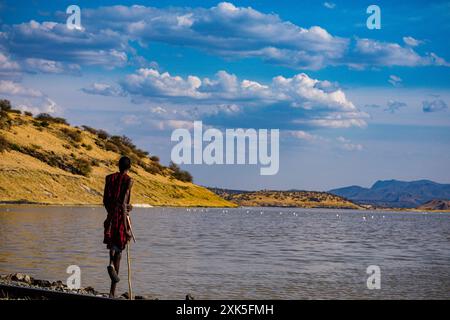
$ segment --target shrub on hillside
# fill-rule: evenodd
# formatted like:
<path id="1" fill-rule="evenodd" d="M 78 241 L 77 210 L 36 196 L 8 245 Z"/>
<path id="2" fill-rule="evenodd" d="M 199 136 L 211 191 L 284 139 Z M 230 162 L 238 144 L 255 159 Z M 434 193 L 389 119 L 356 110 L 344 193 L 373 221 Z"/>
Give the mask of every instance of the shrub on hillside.
<path id="1" fill-rule="evenodd" d="M 115 144 L 122 154 L 130 154 L 133 150 L 130 146 L 131 142 L 127 142 L 127 140 L 120 136 L 112 136 L 111 138 L 110 136 L 110 141 Z"/>
<path id="2" fill-rule="evenodd" d="M 79 174 L 84 176 L 88 176 L 91 173 L 92 169 L 91 164 L 88 160 L 80 158 L 74 160 L 73 166 L 75 170 L 75 172 L 73 173 Z"/>
<path id="3" fill-rule="evenodd" d="M 45 128 L 49 126 L 50 124 L 49 122 L 45 121 L 37 121 L 32 124 L 42 130 L 42 128 Z"/>
<path id="4" fill-rule="evenodd" d="M 11 120 L 8 114 L 8 111 L 11 110 L 11 105 L 9 101 L 10 100 L 6 100 L 2 99 L 4 100 L 0 100 L 0 129 L 7 129 L 11 127 Z"/>
<path id="5" fill-rule="evenodd" d="M 137 147 L 134 151 L 136 155 L 140 158 L 144 158 L 148 156 L 150 154 L 146 151 L 142 150 L 138 148 Z"/>
<path id="6" fill-rule="evenodd" d="M 117 153 L 121 152 L 120 151 L 120 149 L 112 142 L 108 141 L 107 143 L 106 141 L 104 148 L 105 146 L 105 150 L 110 151 Z"/>
<path id="7" fill-rule="evenodd" d="M 145 164 L 143 163 L 139 165 L 147 172 L 151 174 L 162 174 L 164 169 L 165 168 L 158 163 Z"/>
<path id="8" fill-rule="evenodd" d="M 104 130 L 100 130 L 96 131 L 97 136 L 101 139 L 104 140 L 108 139 L 111 136 Z"/>
<path id="9" fill-rule="evenodd" d="M 148 152 L 138 148 L 136 146 L 132 141 L 131 139 L 126 136 L 122 135 L 124 136 L 112 136 L 108 139 L 115 144 L 122 154 L 132 155 L 136 157 L 141 159 L 146 157 L 150 154 Z"/>
<path id="10" fill-rule="evenodd" d="M 151 156 L 150 159 L 151 161 L 155 162 L 159 162 L 160 160 L 160 158 L 159 157 L 154 155 L 155 156 Z"/>
<path id="11" fill-rule="evenodd" d="M 169 168 L 173 171 L 172 175 L 175 179 L 186 182 L 191 182 L 193 181 L 193 177 L 192 176 L 188 171 L 183 170 L 182 171 L 178 165 L 172 162 L 171 161 Z"/>
<path id="12" fill-rule="evenodd" d="M 43 121 L 50 123 L 54 123 L 61 124 L 69 125 L 65 118 L 58 117 L 54 117 L 47 113 L 39 113 L 35 118 L 36 120 Z"/>
<path id="13" fill-rule="evenodd" d="M 28 111 L 26 111 L 25 110 L 24 115 L 29 116 L 33 116 L 33 113 Z"/>
<path id="14" fill-rule="evenodd" d="M 57 155 L 54 151 L 42 151 L 40 147 L 36 145 L 27 146 L 23 146 L 13 143 L 9 143 L 9 149 L 28 155 L 37 159 L 49 165 L 50 166 L 59 168 L 65 171 L 84 176 L 88 176 L 91 171 L 91 162 L 85 159 L 79 159 L 75 157 L 75 154 L 71 153 L 71 158 L 64 156 Z"/>
<path id="15" fill-rule="evenodd" d="M 98 131 L 95 129 L 91 127 L 84 125 L 81 127 L 86 131 L 91 133 L 92 134 L 97 135 Z"/>
<path id="16" fill-rule="evenodd" d="M 111 137 L 117 139 L 120 143 L 130 148 L 131 149 L 135 149 L 136 147 L 133 143 L 131 139 L 124 135 L 122 136 L 117 136 Z"/>
<path id="17" fill-rule="evenodd" d="M 88 144 L 89 145 L 82 143 L 81 146 L 85 148 L 85 149 L 89 151 L 93 149 L 93 147 L 92 146 Z"/>
<path id="18" fill-rule="evenodd" d="M 132 165 L 140 165 L 141 163 L 140 159 L 136 155 L 131 153 L 132 154 L 123 154 L 129 157 L 131 161 Z"/>
<path id="19" fill-rule="evenodd" d="M 75 130 L 67 128 L 64 128 L 60 130 L 68 139 L 73 141 L 74 142 L 81 142 L 82 140 L 82 135 L 80 130 Z"/>
<path id="20" fill-rule="evenodd" d="M 43 148 L 39 145 L 35 144 L 31 144 L 30 148 L 32 148 L 34 150 L 42 149 Z"/>
<path id="21" fill-rule="evenodd" d="M 3 135 L 0 135 L 0 153 L 5 152 L 3 151 L 8 151 L 9 149 L 9 143 Z"/>
<path id="22" fill-rule="evenodd" d="M 0 110 L 0 129 L 7 129 L 11 127 L 12 122 L 6 111 Z"/>
<path id="23" fill-rule="evenodd" d="M 107 149 L 105 147 L 105 142 L 104 142 L 101 140 L 96 140 L 94 141 L 97 146 L 103 149 Z"/>

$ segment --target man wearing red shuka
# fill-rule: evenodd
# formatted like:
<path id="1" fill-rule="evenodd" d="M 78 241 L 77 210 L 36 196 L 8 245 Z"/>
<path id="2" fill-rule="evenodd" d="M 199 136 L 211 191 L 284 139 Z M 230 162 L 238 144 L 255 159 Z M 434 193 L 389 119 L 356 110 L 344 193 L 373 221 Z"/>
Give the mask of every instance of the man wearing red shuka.
<path id="1" fill-rule="evenodd" d="M 113 298 L 115 295 L 116 284 L 121 280 L 118 276 L 122 251 L 126 246 L 131 237 L 131 230 L 128 221 L 128 215 L 132 208 L 130 204 L 131 189 L 134 181 L 127 174 L 131 167 L 131 160 L 127 157 L 122 157 L 119 161 L 119 172 L 106 176 L 105 183 L 103 202 L 108 214 L 104 224 L 104 242 L 110 251 L 110 262 L 107 268 L 111 281 L 110 297 Z"/>

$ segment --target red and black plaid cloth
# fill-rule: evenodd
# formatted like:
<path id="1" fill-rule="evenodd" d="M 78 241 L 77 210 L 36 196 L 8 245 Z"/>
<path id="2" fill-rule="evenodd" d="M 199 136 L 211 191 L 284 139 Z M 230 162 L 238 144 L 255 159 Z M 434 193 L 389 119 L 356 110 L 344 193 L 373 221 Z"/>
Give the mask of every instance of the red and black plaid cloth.
<path id="1" fill-rule="evenodd" d="M 107 244 L 107 248 L 110 249 L 113 245 L 122 250 L 124 249 L 128 241 L 124 221 L 124 214 L 126 214 L 123 208 L 123 204 L 131 178 L 127 174 L 118 172 L 107 176 L 105 180 L 105 186 L 103 199 L 103 203 L 108 213 L 108 215 L 104 223 L 104 239 L 103 243 Z"/>

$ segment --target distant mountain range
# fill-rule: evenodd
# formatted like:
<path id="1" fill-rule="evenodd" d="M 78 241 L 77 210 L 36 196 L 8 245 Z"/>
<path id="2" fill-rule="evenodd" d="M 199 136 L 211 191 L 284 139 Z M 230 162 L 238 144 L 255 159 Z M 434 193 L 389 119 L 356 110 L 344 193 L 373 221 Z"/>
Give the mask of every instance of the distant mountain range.
<path id="1" fill-rule="evenodd" d="M 370 188 L 366 188 L 358 186 L 352 186 L 330 190 L 329 193 L 331 193 L 346 198 L 354 202 L 362 204 L 368 204 L 381 207 L 414 208 L 418 207 L 432 200 L 450 200 L 450 184 L 442 184 L 427 180 L 421 180 L 408 182 L 395 180 L 387 180 L 385 181 L 378 181 Z"/>

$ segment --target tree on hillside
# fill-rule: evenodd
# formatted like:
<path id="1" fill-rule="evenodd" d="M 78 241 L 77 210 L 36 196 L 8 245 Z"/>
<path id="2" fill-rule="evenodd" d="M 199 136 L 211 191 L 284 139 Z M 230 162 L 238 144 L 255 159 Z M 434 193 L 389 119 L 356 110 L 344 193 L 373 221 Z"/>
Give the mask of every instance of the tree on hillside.
<path id="1" fill-rule="evenodd" d="M 192 176 L 188 171 L 182 170 L 181 170 L 179 166 L 173 162 L 170 162 L 169 168 L 173 171 L 173 174 L 172 175 L 175 179 L 186 182 L 191 182 L 193 181 L 193 177 Z"/>
<path id="2" fill-rule="evenodd" d="M 12 109 L 10 101 L 5 99 L 1 99 L 0 102 L 0 109 L 1 111 L 5 111 L 7 112 L 11 110 Z"/>

